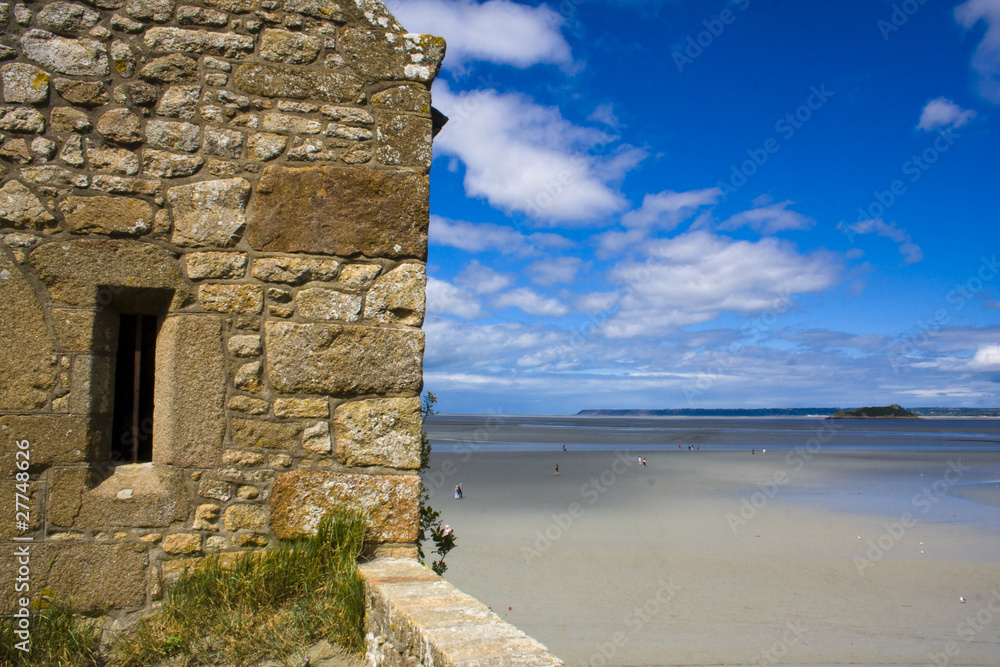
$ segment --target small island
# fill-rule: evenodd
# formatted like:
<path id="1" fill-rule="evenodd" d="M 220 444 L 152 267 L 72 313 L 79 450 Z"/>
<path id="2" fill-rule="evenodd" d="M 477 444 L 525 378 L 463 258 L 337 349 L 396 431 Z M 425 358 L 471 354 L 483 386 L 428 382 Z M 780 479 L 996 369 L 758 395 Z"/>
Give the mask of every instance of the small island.
<path id="1" fill-rule="evenodd" d="M 840 410 L 828 417 L 830 419 L 860 418 L 865 419 L 870 418 L 887 419 L 902 418 L 919 419 L 918 415 L 903 408 L 897 404 L 891 404 L 893 405 L 880 407 L 864 407 L 851 410 Z"/>

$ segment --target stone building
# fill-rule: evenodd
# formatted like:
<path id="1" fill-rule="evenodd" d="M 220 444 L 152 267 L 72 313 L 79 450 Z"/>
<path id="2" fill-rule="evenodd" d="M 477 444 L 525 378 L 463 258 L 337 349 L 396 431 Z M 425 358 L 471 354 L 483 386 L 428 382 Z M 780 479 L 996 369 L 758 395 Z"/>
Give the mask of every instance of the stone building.
<path id="1" fill-rule="evenodd" d="M 122 613 L 146 609 L 161 595 L 162 580 L 192 556 L 252 549 L 311 530 L 327 508 L 340 501 L 357 502 L 369 512 L 372 551 L 411 555 L 418 528 L 420 415 L 428 190 L 433 125 L 429 90 L 445 51 L 442 39 L 406 33 L 378 0 L 88 0 L 33 2 L 0 2 L 0 470 L 0 608 L 14 602 L 14 551 L 29 544 L 31 593 L 72 599 L 83 610 Z"/>

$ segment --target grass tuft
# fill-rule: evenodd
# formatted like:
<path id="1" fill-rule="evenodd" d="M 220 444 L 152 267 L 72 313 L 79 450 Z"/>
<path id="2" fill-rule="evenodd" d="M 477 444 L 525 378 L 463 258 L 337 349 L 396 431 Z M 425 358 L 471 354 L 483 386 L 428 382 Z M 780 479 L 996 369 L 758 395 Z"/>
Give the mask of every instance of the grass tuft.
<path id="1" fill-rule="evenodd" d="M 364 649 L 363 621 L 364 615 L 363 582 L 355 566 L 362 549 L 366 522 L 360 511 L 342 510 L 324 517 L 315 536 L 300 540 L 280 542 L 263 551 L 249 553 L 224 566 L 217 556 L 208 556 L 195 567 L 186 571 L 170 586 L 161 612 L 138 623 L 136 627 L 114 643 L 111 664 L 117 667 L 144 667 L 167 658 L 181 658 L 170 664 L 206 664 L 247 665 L 264 658 L 279 659 L 323 638 L 354 652 Z"/>
<path id="2" fill-rule="evenodd" d="M 17 624 L 17 619 L 5 616 L 0 622 L 0 665 L 42 667 L 62 667 L 68 665 L 87 667 L 103 665 L 100 654 L 101 626 L 95 620 L 75 614 L 70 606 L 57 602 L 51 602 L 45 609 L 31 617 L 29 628 L 30 635 L 29 652 L 21 651 L 14 646 L 22 640 L 14 634 Z"/>

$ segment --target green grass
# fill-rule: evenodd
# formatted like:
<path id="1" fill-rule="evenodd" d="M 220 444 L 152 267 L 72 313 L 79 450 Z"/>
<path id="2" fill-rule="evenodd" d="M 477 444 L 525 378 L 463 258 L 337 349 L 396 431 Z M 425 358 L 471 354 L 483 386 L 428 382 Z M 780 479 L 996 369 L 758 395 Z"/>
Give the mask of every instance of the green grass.
<path id="1" fill-rule="evenodd" d="M 42 667 L 62 667 L 68 665 L 87 667 L 103 665 L 99 653 L 101 628 L 94 620 L 75 614 L 71 607 L 58 603 L 52 603 L 45 609 L 31 618 L 29 627 L 30 637 L 30 649 L 27 653 L 16 648 L 15 644 L 21 641 L 14 633 L 17 620 L 7 617 L 0 620 L 0 665 Z"/>
<path id="2" fill-rule="evenodd" d="M 114 643 L 111 664 L 117 667 L 145 667 L 170 656 L 181 660 L 170 664 L 209 664 L 246 665 L 263 658 L 285 658 L 323 638 L 355 652 L 364 649 L 363 621 L 364 615 L 363 582 L 355 566 L 363 544 L 365 520 L 361 513 L 344 511 L 324 517 L 315 536 L 298 541 L 280 542 L 263 551 L 249 554 L 224 567 L 217 557 L 207 557 L 197 567 L 187 571 L 170 587 L 161 612 L 138 623 L 136 627 Z"/>
<path id="3" fill-rule="evenodd" d="M 345 510 L 323 517 L 316 535 L 306 539 L 279 542 L 264 550 L 242 554 L 225 566 L 217 556 L 206 557 L 166 588 L 166 598 L 159 612 L 138 622 L 131 630 L 115 639 L 109 649 L 100 651 L 101 628 L 96 620 L 75 614 L 71 607 L 54 602 L 30 619 L 31 647 L 29 654 L 16 649 L 15 618 L 0 618 L 0 665 L 43 667 L 147 667 L 169 657 L 171 667 L 203 665 L 244 666 L 266 657 L 288 662 L 315 642 L 325 639 L 355 653 L 364 649 L 364 606 L 363 583 L 355 565 L 362 548 L 366 522 L 359 512 Z"/>

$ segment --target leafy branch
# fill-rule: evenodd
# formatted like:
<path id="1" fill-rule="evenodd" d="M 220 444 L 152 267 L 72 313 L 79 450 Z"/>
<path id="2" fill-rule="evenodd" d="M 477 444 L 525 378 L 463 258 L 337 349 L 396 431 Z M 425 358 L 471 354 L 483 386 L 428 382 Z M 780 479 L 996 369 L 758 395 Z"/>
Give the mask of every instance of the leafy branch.
<path id="1" fill-rule="evenodd" d="M 423 542 L 429 539 L 435 546 L 432 552 L 438 558 L 432 561 L 430 567 L 436 574 L 441 575 L 446 571 L 445 557 L 456 545 L 456 539 L 453 530 L 442 522 L 439 512 L 433 509 L 429 504 L 429 493 L 422 481 L 420 499 L 420 521 L 418 541 L 417 545 L 419 561 L 424 564 L 426 558 L 423 547 Z M 437 402 L 437 396 L 429 390 L 421 397 L 421 415 L 425 417 L 436 414 L 434 407 Z M 420 472 L 429 468 L 431 447 L 426 431 L 421 430 L 421 457 Z"/>

